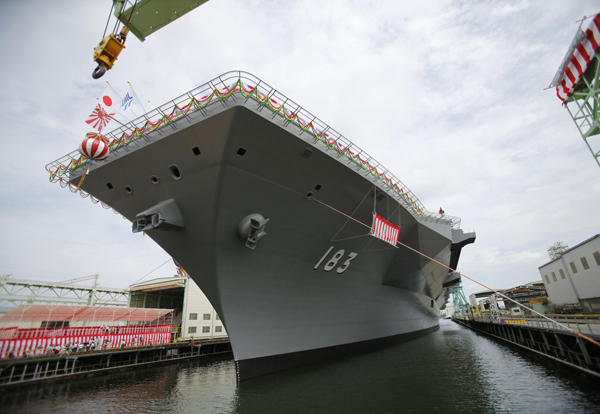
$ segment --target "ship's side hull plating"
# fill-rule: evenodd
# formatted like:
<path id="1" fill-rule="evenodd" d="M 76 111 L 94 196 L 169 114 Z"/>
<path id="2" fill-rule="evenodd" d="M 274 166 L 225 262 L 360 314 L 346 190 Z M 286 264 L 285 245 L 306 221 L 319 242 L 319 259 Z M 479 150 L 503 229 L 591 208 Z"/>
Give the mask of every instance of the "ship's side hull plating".
<path id="1" fill-rule="evenodd" d="M 381 345 L 436 329 L 446 269 L 404 248 L 396 248 L 368 235 L 368 229 L 306 196 L 311 195 L 369 225 L 374 210 L 391 222 L 401 226 L 400 241 L 446 264 L 450 261 L 451 231 L 448 225 L 424 224 L 416 219 L 390 195 L 375 187 L 373 181 L 318 148 L 296 131 L 274 123 L 267 117 L 242 105 L 236 105 L 209 116 L 94 170 L 84 182 L 84 189 L 107 203 L 132 221 L 143 211 L 165 200 L 174 199 L 185 221 L 184 228 L 157 229 L 146 232 L 187 270 L 212 303 L 223 321 L 231 340 L 240 381 L 333 356 Z M 239 221 L 251 214 L 258 214 L 269 220 L 265 228 L 266 236 L 258 240 L 255 249 L 248 248 L 238 229 Z"/>

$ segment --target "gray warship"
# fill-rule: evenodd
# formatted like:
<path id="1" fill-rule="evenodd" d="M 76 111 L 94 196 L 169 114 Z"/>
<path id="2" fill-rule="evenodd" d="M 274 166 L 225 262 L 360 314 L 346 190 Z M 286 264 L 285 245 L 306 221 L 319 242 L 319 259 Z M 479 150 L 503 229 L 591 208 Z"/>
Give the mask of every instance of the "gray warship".
<path id="1" fill-rule="evenodd" d="M 444 309 L 451 287 L 460 283 L 460 275 L 402 246 L 396 247 L 373 236 L 361 223 L 372 224 L 374 212 L 400 228 L 399 241 L 456 270 L 462 247 L 475 241 L 475 234 L 461 231 L 459 218 L 428 212 L 415 195 L 397 178 L 365 152 L 328 125 L 260 79 L 246 72 L 234 71 L 222 75 L 106 135 L 110 142 L 110 154 L 106 160 L 93 163 L 81 186 L 80 194 L 113 209 L 132 222 L 133 232 L 144 232 L 172 256 L 191 276 L 211 302 L 226 327 L 234 353 L 238 382 L 334 357 L 387 345 L 438 329 L 440 309 Z M 72 189 L 79 183 L 87 161 L 75 151 L 47 165 L 52 180 Z"/>

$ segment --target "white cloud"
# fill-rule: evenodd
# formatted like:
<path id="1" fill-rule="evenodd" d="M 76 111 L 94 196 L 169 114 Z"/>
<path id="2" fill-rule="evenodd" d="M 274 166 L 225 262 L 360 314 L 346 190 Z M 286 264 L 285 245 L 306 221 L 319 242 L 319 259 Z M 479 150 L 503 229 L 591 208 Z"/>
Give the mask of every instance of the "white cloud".
<path id="1" fill-rule="evenodd" d="M 2 4 L 0 16 L 4 38 L 20 34 L 19 48 L 6 41 L 0 47 L 5 63 L 0 69 L 4 82 L 0 105 L 0 121 L 3 126 L 0 172 L 5 179 L 0 191 L 1 229 L 0 272 L 28 279 L 61 280 L 100 272 L 102 284 L 125 287 L 162 263 L 169 257 L 149 239 L 131 234 L 128 222 L 49 182 L 43 165 L 76 148 L 87 128 L 84 123 L 107 79 L 121 93 L 130 80 L 143 101 L 156 106 L 230 69 L 247 70 L 267 81 L 378 159 L 415 192 L 431 211 L 442 206 L 448 214 L 462 216 L 464 228 L 476 228 L 479 240 L 463 250 L 459 270 L 491 286 L 506 287 L 540 278 L 536 268 L 545 262 L 545 248 L 560 239 L 571 246 L 598 232 L 599 217 L 597 211 L 600 189 L 593 185 L 598 169 L 569 117 L 552 90 L 542 91 L 550 82 L 576 29 L 574 21 L 597 9 L 592 1 L 508 2 L 383 2 L 305 1 L 293 2 L 221 0 L 209 2 L 141 42 L 131 36 L 115 67 L 100 81 L 92 81 L 92 49 L 101 37 L 109 7 L 100 2 Z M 170 276 L 174 268 L 165 266 L 152 276 Z M 19 30 L 25 20 L 36 30 Z"/>

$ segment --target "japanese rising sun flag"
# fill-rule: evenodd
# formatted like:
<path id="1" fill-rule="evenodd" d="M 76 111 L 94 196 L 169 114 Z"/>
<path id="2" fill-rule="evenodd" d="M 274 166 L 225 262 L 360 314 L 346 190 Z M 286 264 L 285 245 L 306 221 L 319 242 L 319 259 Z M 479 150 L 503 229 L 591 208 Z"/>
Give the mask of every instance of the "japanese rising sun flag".
<path id="1" fill-rule="evenodd" d="M 92 113 L 86 121 L 89 124 L 100 132 L 109 125 L 109 123 L 113 120 L 116 113 L 122 113 L 122 108 L 121 99 L 112 88 L 110 84 L 104 91 L 98 99 L 98 103 Z"/>
<path id="2" fill-rule="evenodd" d="M 90 125 L 95 129 L 96 129 L 100 132 L 105 127 L 108 125 L 115 113 L 109 113 L 103 108 L 101 104 L 97 104 L 95 108 L 86 121 Z"/>
<path id="3" fill-rule="evenodd" d="M 399 236 L 400 226 L 396 226 L 384 219 L 376 213 L 374 212 L 372 229 L 370 234 L 396 247 Z"/>

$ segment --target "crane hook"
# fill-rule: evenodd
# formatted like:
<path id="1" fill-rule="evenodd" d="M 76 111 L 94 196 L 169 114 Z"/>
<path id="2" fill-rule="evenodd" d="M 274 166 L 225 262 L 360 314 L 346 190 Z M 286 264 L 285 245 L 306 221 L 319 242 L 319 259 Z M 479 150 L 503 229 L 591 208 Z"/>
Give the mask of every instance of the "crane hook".
<path id="1" fill-rule="evenodd" d="M 103 63 L 99 63 L 95 70 L 92 73 L 92 78 L 94 79 L 98 79 L 104 75 L 108 69 Z"/>

